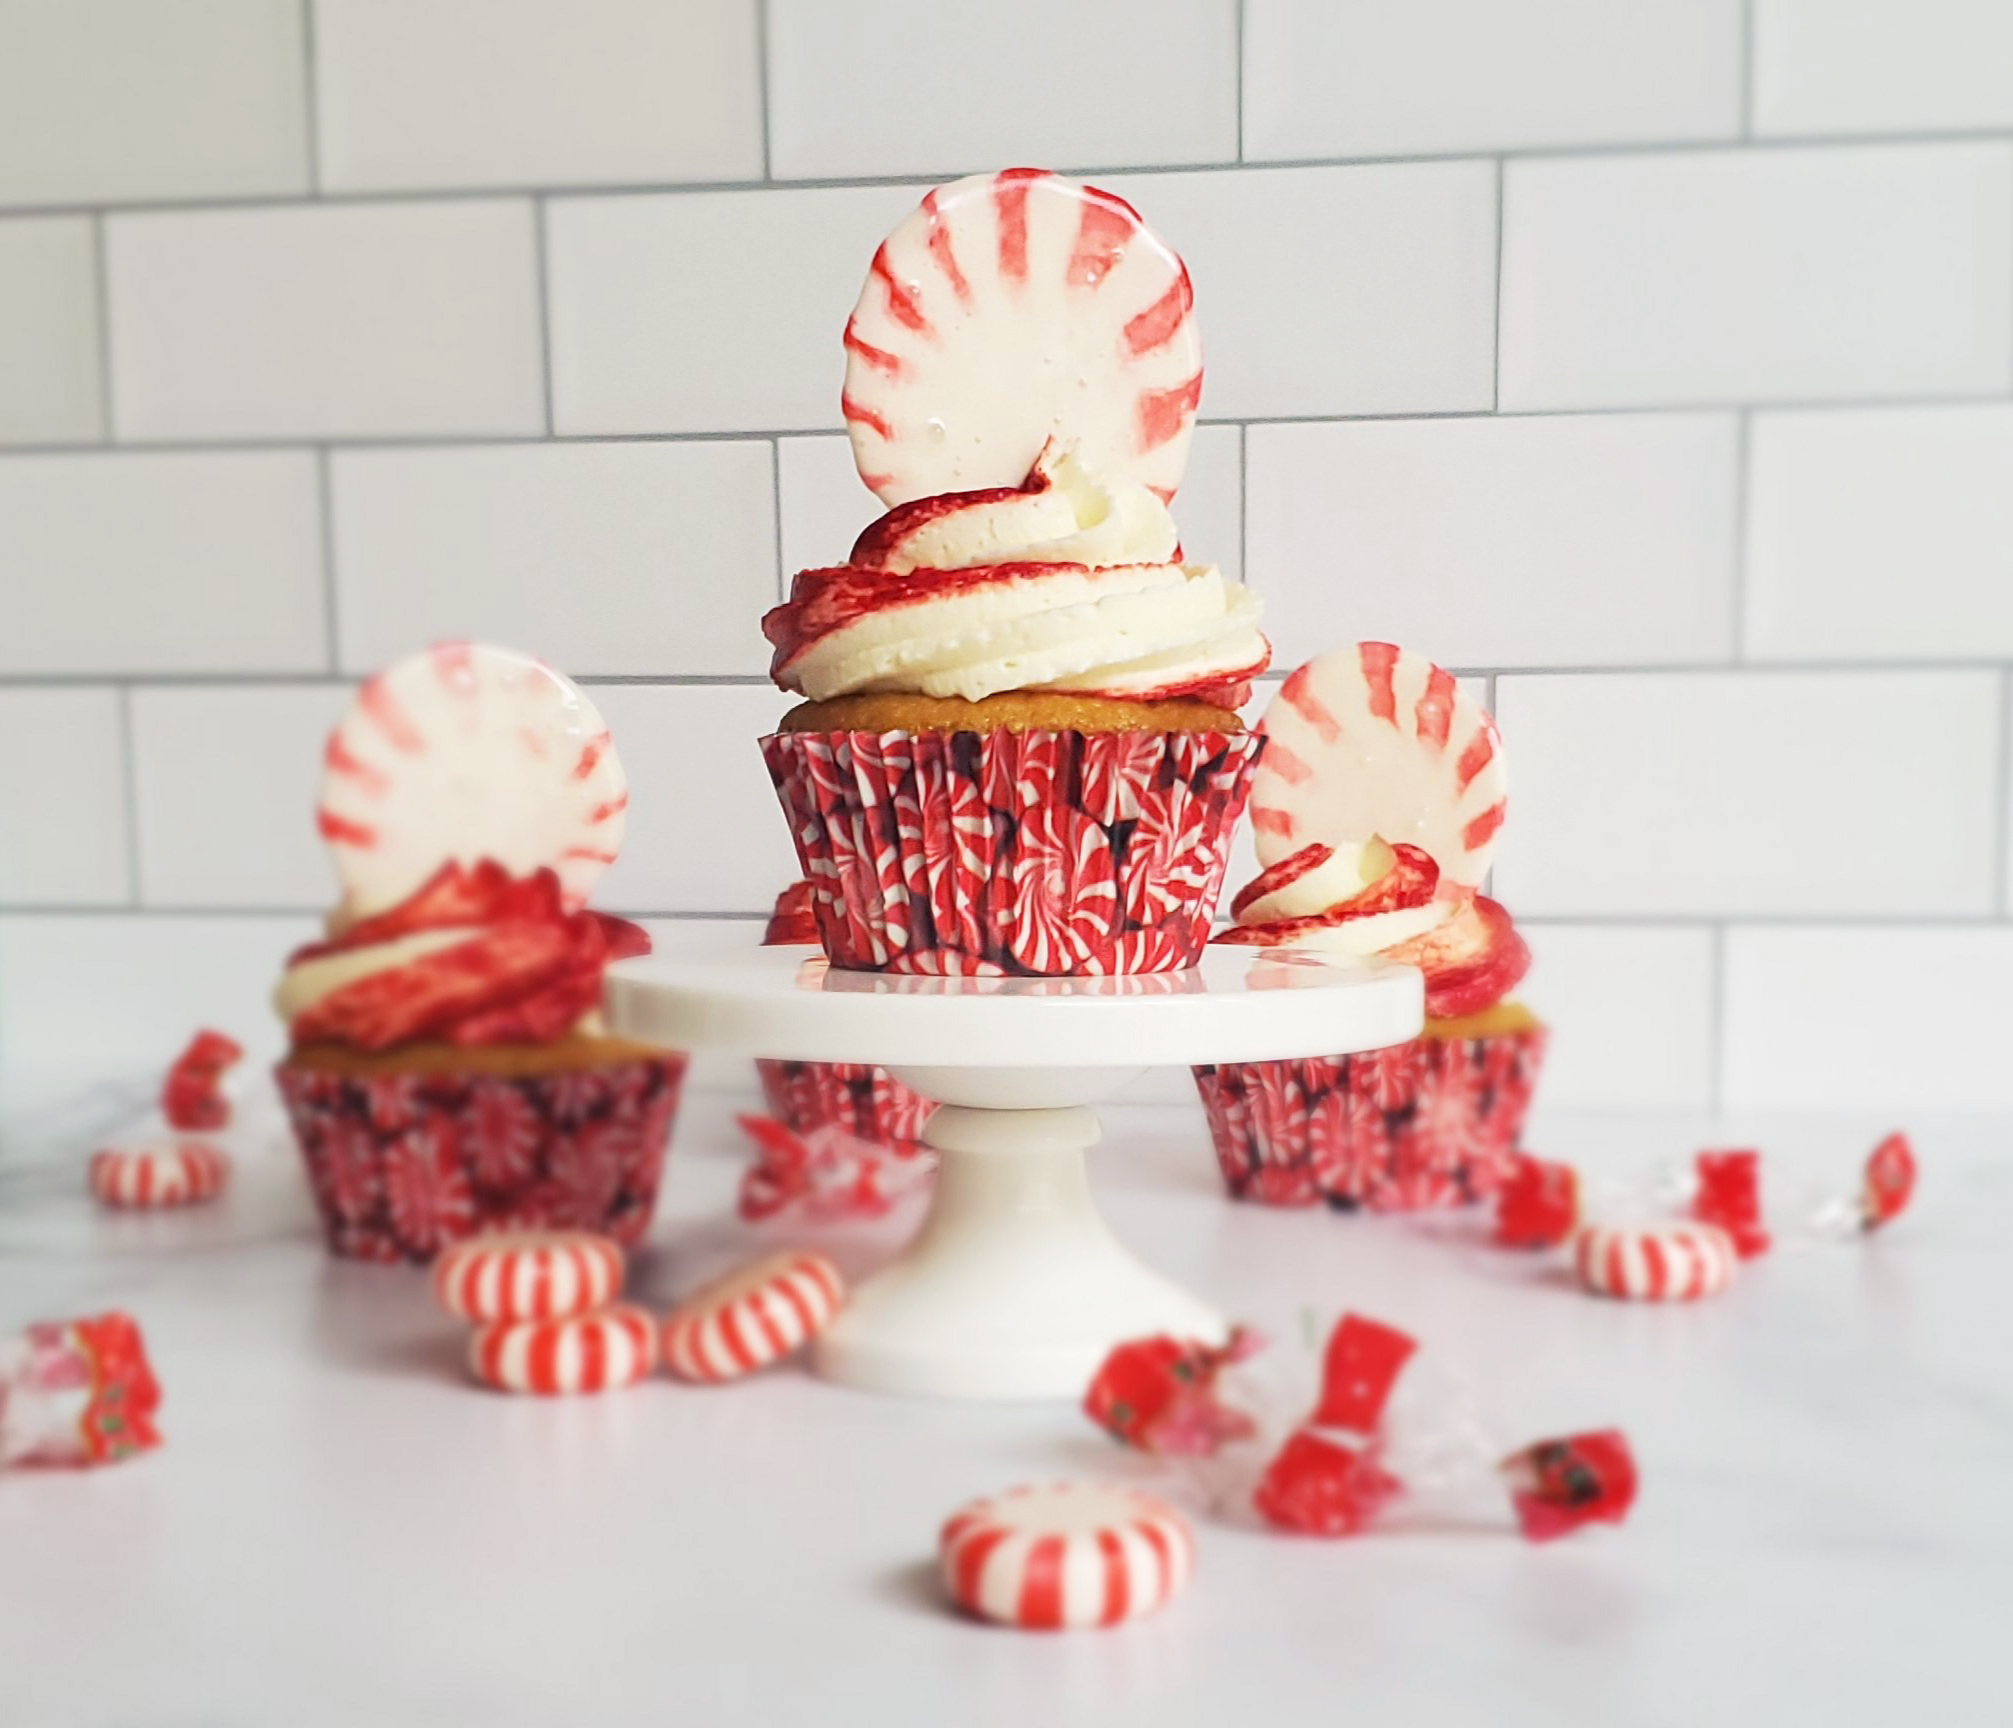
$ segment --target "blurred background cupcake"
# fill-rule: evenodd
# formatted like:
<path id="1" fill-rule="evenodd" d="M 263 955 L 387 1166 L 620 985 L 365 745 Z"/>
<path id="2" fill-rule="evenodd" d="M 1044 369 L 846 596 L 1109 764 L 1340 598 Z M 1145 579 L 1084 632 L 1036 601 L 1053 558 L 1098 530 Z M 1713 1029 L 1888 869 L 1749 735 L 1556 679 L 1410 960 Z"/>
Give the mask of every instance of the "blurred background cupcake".
<path id="1" fill-rule="evenodd" d="M 294 953 L 275 993 L 292 1045 L 276 1072 L 332 1250 L 358 1259 L 425 1262 L 449 1242 L 490 1229 L 578 1227 L 637 1242 L 652 1215 L 686 1060 L 607 1036 L 598 1012 L 608 962 L 649 950 L 638 927 L 583 908 L 589 889 L 616 856 L 625 823 L 627 781 L 601 715 L 571 681 L 528 656 L 496 647 L 448 643 L 402 661 L 370 678 L 329 740 L 318 821 L 345 890 L 324 939 Z"/>
<path id="2" fill-rule="evenodd" d="M 1065 975 L 1166 971 L 1193 965 L 1206 939 L 1259 745 L 1234 712 L 1270 659 L 1255 597 L 1210 565 L 1185 562 L 1167 502 L 1180 481 L 1201 387 L 1201 359 L 1185 267 L 1120 198 L 1048 174 L 1017 170 L 937 189 L 881 246 L 847 330 L 846 413 L 860 475 L 891 509 L 860 536 L 845 564 L 798 573 L 789 600 L 764 619 L 778 685 L 806 698 L 761 745 L 797 845 L 819 937 L 834 965 L 915 973 Z"/>

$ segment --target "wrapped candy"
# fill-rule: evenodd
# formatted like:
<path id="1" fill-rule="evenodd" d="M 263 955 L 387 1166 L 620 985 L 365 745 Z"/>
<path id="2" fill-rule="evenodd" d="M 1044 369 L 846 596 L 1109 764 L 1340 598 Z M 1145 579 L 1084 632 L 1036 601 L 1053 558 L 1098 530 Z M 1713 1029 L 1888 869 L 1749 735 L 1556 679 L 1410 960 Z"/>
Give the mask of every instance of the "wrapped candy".
<path id="1" fill-rule="evenodd" d="M 1504 1459 L 1497 1468 L 1508 1484 L 1522 1532 L 1532 1542 L 1545 1542 L 1567 1535 L 1591 1522 L 1622 1523 L 1634 1502 L 1638 1477 L 1631 1449 L 1620 1431 L 1611 1429 L 1537 1442 Z"/>
<path id="2" fill-rule="evenodd" d="M 160 1444 L 153 1420 L 161 1399 L 136 1322 L 124 1314 L 113 1313 L 88 1319 L 34 1324 L 14 1337 L 0 1339 L 0 1467 L 19 1465 L 87 1467 L 117 1461 Z"/>
<path id="3" fill-rule="evenodd" d="M 1697 1187 L 1692 1203 L 1692 1215 L 1701 1222 L 1717 1226 L 1728 1235 L 1741 1259 L 1755 1258 L 1769 1249 L 1770 1236 L 1762 1221 L 1758 1152 L 1751 1150 L 1700 1151 L 1696 1159 Z"/>
<path id="4" fill-rule="evenodd" d="M 827 1124 L 800 1135 L 772 1118 L 742 1115 L 735 1119 L 756 1146 L 756 1161 L 743 1175 L 737 1204 L 741 1217 L 753 1223 L 800 1205 L 807 1216 L 820 1220 L 885 1217 L 904 1197 L 921 1189 L 932 1177 L 936 1162 L 933 1152 L 900 1153 Z"/>
<path id="5" fill-rule="evenodd" d="M 1909 1204 L 1916 1184 L 1917 1168 L 1911 1145 L 1905 1133 L 1895 1132 L 1882 1140 L 1868 1157 L 1865 1167 L 1860 1200 L 1860 1228 L 1869 1232 L 1892 1222 Z"/>
<path id="6" fill-rule="evenodd" d="M 1166 1456 L 1211 1456 L 1226 1443 L 1251 1437 L 1257 1430 L 1249 1415 L 1224 1405 L 1215 1393 L 1221 1369 L 1255 1354 L 1264 1347 L 1264 1339 L 1250 1328 L 1236 1327 L 1222 1347 L 1180 1340 L 1163 1333 L 1115 1347 L 1093 1378 L 1083 1406 L 1090 1418 L 1124 1444 Z"/>
<path id="7" fill-rule="evenodd" d="M 242 1047 L 230 1037 L 210 1029 L 201 1029 L 168 1071 L 159 1102 L 170 1127 L 183 1131 L 205 1131 L 224 1128 L 230 1121 L 230 1104 L 222 1089 L 223 1076 L 244 1054 Z"/>
<path id="8" fill-rule="evenodd" d="M 1514 1153 L 1498 1195 L 1494 1241 L 1499 1246 L 1529 1249 L 1546 1249 L 1559 1246 L 1570 1239 L 1580 1219 L 1580 1198 L 1578 1173 L 1568 1164 L 1543 1160 L 1524 1153 Z"/>

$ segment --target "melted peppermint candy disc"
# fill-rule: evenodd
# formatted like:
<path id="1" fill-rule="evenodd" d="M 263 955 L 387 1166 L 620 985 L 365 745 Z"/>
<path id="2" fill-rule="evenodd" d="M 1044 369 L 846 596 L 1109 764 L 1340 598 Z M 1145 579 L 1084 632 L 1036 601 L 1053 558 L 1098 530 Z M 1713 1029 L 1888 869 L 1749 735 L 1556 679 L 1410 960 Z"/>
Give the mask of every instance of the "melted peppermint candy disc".
<path id="1" fill-rule="evenodd" d="M 1368 642 L 1309 661 L 1287 679 L 1257 728 L 1270 740 L 1255 772 L 1250 803 L 1257 857 L 1268 870 L 1310 845 L 1356 846 L 1372 838 L 1419 847 L 1438 863 L 1442 888 L 1476 889 L 1486 877 L 1506 808 L 1506 775 L 1495 722 L 1449 673 L 1417 654 L 1383 643 Z"/>
<path id="2" fill-rule="evenodd" d="M 518 877 L 548 866 L 557 872 L 569 911 L 578 908 L 619 850 L 628 799 L 626 776 L 600 713 L 572 681 L 527 654 L 488 645 L 442 644 L 392 665 L 367 680 L 328 742 L 318 824 L 333 854 L 350 914 L 361 917 L 396 906 L 449 861 L 493 860 Z"/>
<path id="3" fill-rule="evenodd" d="M 890 506 L 946 492 L 1019 485 L 1049 438 L 1063 437 L 1096 472 L 1135 479 L 1169 499 L 1181 480 L 1202 385 L 1201 350 L 1186 267 L 1123 199 L 1040 170 L 1012 169 L 939 187 L 881 244 L 845 333 L 847 368 L 842 402 L 861 478 Z"/>

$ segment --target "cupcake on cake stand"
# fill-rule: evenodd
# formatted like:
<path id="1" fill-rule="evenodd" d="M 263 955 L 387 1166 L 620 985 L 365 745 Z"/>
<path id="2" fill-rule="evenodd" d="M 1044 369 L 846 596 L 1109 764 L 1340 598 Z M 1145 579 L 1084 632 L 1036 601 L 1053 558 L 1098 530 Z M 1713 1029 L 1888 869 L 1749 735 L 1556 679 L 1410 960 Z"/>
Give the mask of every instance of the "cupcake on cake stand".
<path id="1" fill-rule="evenodd" d="M 930 1209 L 913 1240 L 891 1265 L 864 1281 L 816 1347 L 817 1372 L 837 1382 L 885 1392 L 977 1399 L 1077 1397 L 1115 1343 L 1158 1331 L 1220 1343 L 1228 1334 L 1223 1316 L 1137 1261 L 1107 1230 L 1090 1193 L 1085 1154 L 1100 1136 L 1094 1105 L 1152 1066 L 1307 1057 L 1391 1046 L 1417 1036 L 1423 1021 L 1422 977 L 1413 968 L 1214 948 L 1193 971 L 1098 978 L 939 978 L 840 971 L 780 949 L 700 961 L 663 956 L 620 963 L 608 975 L 606 1009 L 616 1035 L 669 1048 L 716 1047 L 790 1060 L 880 1063 L 939 1106 L 923 1133 L 942 1160 Z"/>

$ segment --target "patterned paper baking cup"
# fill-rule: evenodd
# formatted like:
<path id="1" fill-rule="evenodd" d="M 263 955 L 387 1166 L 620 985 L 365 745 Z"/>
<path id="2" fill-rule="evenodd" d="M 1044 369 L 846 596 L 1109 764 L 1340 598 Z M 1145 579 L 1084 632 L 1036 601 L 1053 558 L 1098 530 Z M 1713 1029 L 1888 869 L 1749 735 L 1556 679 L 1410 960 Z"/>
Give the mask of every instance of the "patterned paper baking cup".
<path id="1" fill-rule="evenodd" d="M 908 1157 L 920 1149 L 922 1130 L 935 1106 L 877 1066 L 759 1059 L 756 1064 L 764 1097 L 771 1115 L 801 1137 L 823 1128 L 832 1128 Z"/>
<path id="2" fill-rule="evenodd" d="M 357 1077 L 284 1062 L 275 1071 L 333 1253 L 380 1262 L 426 1263 L 451 1242 L 497 1230 L 578 1229 L 607 1235 L 628 1246 L 641 1240 L 652 1214 L 685 1072 L 685 1057 L 665 1055 L 526 1076 L 444 1072 Z"/>
<path id="3" fill-rule="evenodd" d="M 1253 733 L 780 733 L 761 740 L 762 752 L 787 814 L 826 954 L 840 968 L 904 973 L 1069 976 L 1172 971 L 1194 966 L 1209 933 L 1232 838 L 1264 740 Z"/>
<path id="4" fill-rule="evenodd" d="M 1193 1069 L 1222 1171 L 1232 1197 L 1277 1206 L 1327 1205 L 1340 1210 L 1408 1211 L 1462 1205 L 1494 1194 L 1518 1145 L 1546 1045 L 1547 1029 L 1534 1023 L 1522 1029 L 1456 1037 L 1422 1037 L 1406 1044 L 1350 1056 L 1201 1067 Z"/>

